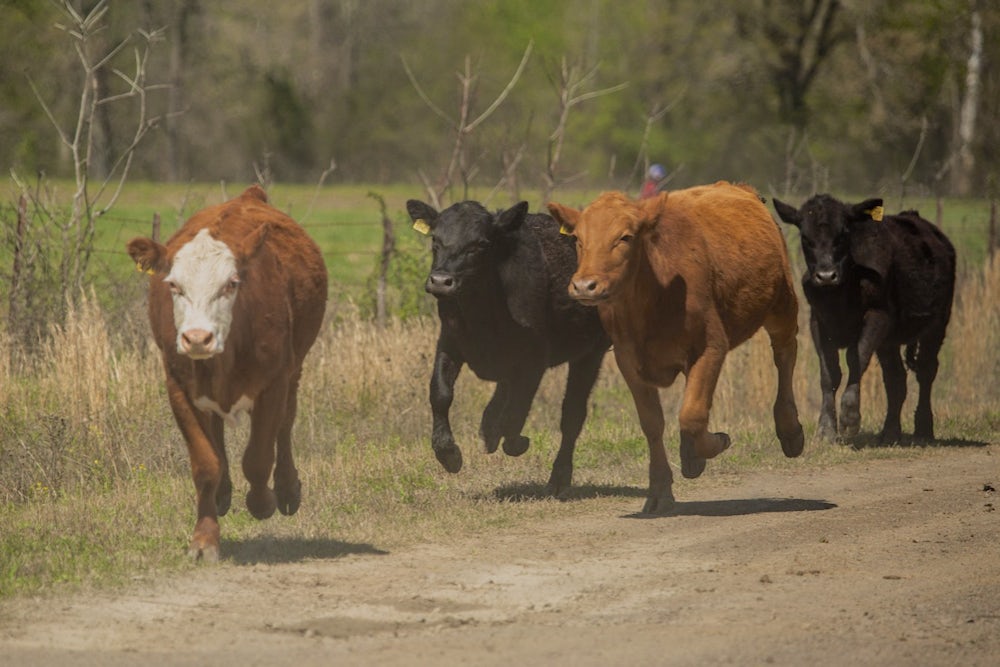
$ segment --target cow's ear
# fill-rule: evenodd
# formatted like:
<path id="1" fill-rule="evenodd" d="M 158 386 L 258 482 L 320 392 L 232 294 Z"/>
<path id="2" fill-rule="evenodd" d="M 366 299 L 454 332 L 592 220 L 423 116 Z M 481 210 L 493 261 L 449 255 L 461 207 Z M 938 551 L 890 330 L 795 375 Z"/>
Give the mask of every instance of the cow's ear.
<path id="1" fill-rule="evenodd" d="M 496 219 L 496 226 L 503 231 L 510 232 L 517 230 L 524 222 L 527 214 L 528 206 L 527 201 L 521 201 L 498 215 Z"/>
<path id="2" fill-rule="evenodd" d="M 772 201 L 780 219 L 784 222 L 800 228 L 801 220 L 801 215 L 798 210 L 776 198 Z"/>
<path id="3" fill-rule="evenodd" d="M 258 252 L 263 245 L 271 229 L 270 223 L 265 222 L 256 228 L 256 229 L 243 239 L 240 245 L 239 254 L 242 259 L 250 259 Z"/>
<path id="4" fill-rule="evenodd" d="M 567 207 L 555 202 L 551 202 L 547 204 L 547 208 L 550 214 L 560 225 L 560 232 L 568 235 L 572 235 L 578 223 L 581 214 L 579 210 Z"/>
<path id="5" fill-rule="evenodd" d="M 851 217 L 851 222 L 856 222 L 868 220 L 881 221 L 883 216 L 883 198 L 871 198 L 850 207 Z"/>
<path id="6" fill-rule="evenodd" d="M 163 274 L 168 272 L 170 267 L 167 258 L 167 251 L 166 247 L 150 238 L 139 237 L 133 239 L 127 243 L 126 248 L 129 255 L 136 264 L 136 270 L 150 274 L 159 273 Z"/>
<path id="7" fill-rule="evenodd" d="M 433 229 L 438 213 L 434 208 L 421 201 L 412 199 L 407 201 L 406 205 L 408 213 L 413 221 L 413 228 L 420 233 L 426 235 Z"/>
<path id="8" fill-rule="evenodd" d="M 655 227 L 663 213 L 666 202 L 669 196 L 669 192 L 661 192 L 654 196 L 640 201 L 638 205 L 641 212 L 638 227 L 639 231 Z"/>

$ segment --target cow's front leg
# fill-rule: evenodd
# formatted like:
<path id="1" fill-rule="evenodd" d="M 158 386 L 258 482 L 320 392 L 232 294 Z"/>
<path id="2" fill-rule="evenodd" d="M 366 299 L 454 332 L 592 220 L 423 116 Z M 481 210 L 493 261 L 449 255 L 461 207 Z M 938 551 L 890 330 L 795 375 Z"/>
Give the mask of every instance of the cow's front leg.
<path id="1" fill-rule="evenodd" d="M 848 346 L 846 353 L 846 360 L 848 368 L 848 379 L 841 401 L 840 429 L 842 436 L 849 438 L 855 436 L 859 432 L 861 419 L 860 406 L 860 381 L 870 362 L 873 353 L 882 345 L 890 324 L 887 314 L 881 311 L 870 310 L 865 314 L 861 335 L 856 346 Z"/>
<path id="2" fill-rule="evenodd" d="M 516 374 L 510 381 L 506 409 L 502 415 L 503 451 L 510 456 L 519 456 L 525 453 L 530 445 L 530 439 L 521 433 L 545 369 L 544 359 L 524 359 Z"/>
<path id="3" fill-rule="evenodd" d="M 249 484 L 246 500 L 246 507 L 255 518 L 262 520 L 271 517 L 277 507 L 276 493 L 268 486 L 274 466 L 277 435 L 285 419 L 288 391 L 288 381 L 276 381 L 255 398 L 255 406 L 251 413 L 251 423 L 249 440 L 242 461 L 243 472 Z"/>
<path id="4" fill-rule="evenodd" d="M 730 437 L 725 433 L 709 433 L 707 429 L 715 389 L 725 356 L 727 347 L 718 342 L 713 345 L 709 345 L 702 354 L 691 366 L 687 373 L 684 395 L 679 417 L 680 439 L 680 453 L 682 464 L 682 474 L 687 478 L 697 478 L 704 470 L 707 459 L 715 457 L 730 446 Z"/>
<path id="5" fill-rule="evenodd" d="M 816 318 L 812 317 L 810 321 L 810 331 L 819 360 L 820 367 L 821 405 L 818 427 L 818 434 L 821 439 L 831 441 L 836 439 L 837 435 L 836 393 L 842 379 L 842 372 L 840 366 L 838 348 L 824 334 Z"/>
<path id="6" fill-rule="evenodd" d="M 168 372 L 166 380 L 166 385 L 169 402 L 188 449 L 193 481 L 195 486 L 197 519 L 188 552 L 192 559 L 215 563 L 219 557 L 220 534 L 216 496 L 222 474 L 220 462 L 210 438 L 203 428 L 202 419 L 177 381 Z"/>
<path id="7" fill-rule="evenodd" d="M 431 440 L 432 448 L 437 459 L 448 472 L 455 473 L 460 471 L 463 463 L 461 451 L 455 443 L 449 420 L 449 412 L 453 399 L 454 385 L 463 363 L 461 356 L 439 337 L 430 383 L 429 394 L 433 420 Z"/>
<path id="8" fill-rule="evenodd" d="M 649 490 L 642 512 L 648 514 L 666 514 L 675 508 L 675 499 L 672 492 L 673 476 L 667 458 L 663 440 L 663 434 L 665 423 L 658 388 L 643 381 L 638 376 L 631 360 L 623 358 L 621 351 L 616 346 L 615 354 L 618 365 L 633 397 L 641 428 L 647 441 L 649 453 Z"/>

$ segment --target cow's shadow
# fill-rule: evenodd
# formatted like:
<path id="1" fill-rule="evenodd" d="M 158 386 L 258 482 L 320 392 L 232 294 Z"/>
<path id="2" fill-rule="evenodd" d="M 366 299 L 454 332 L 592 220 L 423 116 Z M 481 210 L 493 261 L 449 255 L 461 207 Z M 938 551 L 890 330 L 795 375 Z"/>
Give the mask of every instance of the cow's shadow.
<path id="1" fill-rule="evenodd" d="M 614 496 L 644 498 L 647 490 L 636 487 L 614 485 L 584 484 L 579 486 L 575 485 L 559 496 L 558 500 L 565 501 L 571 501 Z M 498 487 L 486 498 L 506 502 L 526 502 L 552 499 L 546 488 L 546 485 L 539 483 L 513 483 Z"/>
<path id="2" fill-rule="evenodd" d="M 884 443 L 880 441 L 878 432 L 862 432 L 855 436 L 836 441 L 855 450 L 897 447 L 906 448 L 980 448 L 990 446 L 989 442 L 959 438 L 936 439 L 932 440 L 915 438 L 911 435 L 904 434 L 899 441 L 892 443 Z"/>
<path id="3" fill-rule="evenodd" d="M 625 515 L 625 518 L 648 519 L 663 519 L 681 516 L 731 517 L 757 514 L 774 513 L 823 511 L 838 508 L 836 504 L 825 500 L 794 498 L 745 498 L 703 501 L 678 501 L 672 510 L 663 514 L 652 514 L 634 513 Z"/>
<path id="4" fill-rule="evenodd" d="M 823 500 L 791 498 L 752 498 L 740 499 L 700 501 L 678 501 L 673 510 L 664 514 L 644 514 L 639 512 L 624 515 L 628 518 L 654 519 L 681 516 L 736 516 L 765 513 L 819 511 L 837 508 L 836 504 Z M 570 488 L 559 500 L 570 501 L 614 496 L 619 497 L 646 498 L 647 489 L 643 487 L 608 485 L 581 485 Z M 501 486 L 493 491 L 489 498 L 505 502 L 529 502 L 551 499 L 544 485 L 535 483 L 520 483 Z"/>
<path id="5" fill-rule="evenodd" d="M 268 536 L 258 536 L 242 539 L 222 539 L 220 559 L 241 565 L 293 563 L 309 559 L 335 559 L 354 554 L 382 556 L 390 553 L 369 544 L 352 543 L 329 539 L 311 539 Z"/>

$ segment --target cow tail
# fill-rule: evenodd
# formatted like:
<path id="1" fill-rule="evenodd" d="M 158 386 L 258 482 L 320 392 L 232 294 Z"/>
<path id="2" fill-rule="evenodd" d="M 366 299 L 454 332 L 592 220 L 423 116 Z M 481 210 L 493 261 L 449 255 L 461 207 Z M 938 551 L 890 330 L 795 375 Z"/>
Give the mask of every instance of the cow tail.
<path id="1" fill-rule="evenodd" d="M 913 343 L 907 344 L 905 351 L 905 361 L 907 368 L 911 371 L 916 372 L 919 353 L 919 344 L 915 342 Z"/>

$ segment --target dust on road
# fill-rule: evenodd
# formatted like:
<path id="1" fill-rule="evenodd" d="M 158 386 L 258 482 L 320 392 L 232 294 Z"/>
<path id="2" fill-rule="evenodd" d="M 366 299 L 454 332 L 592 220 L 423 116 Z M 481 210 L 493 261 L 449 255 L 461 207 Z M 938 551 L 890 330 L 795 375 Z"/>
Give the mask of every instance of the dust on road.
<path id="1" fill-rule="evenodd" d="M 575 500 L 592 506 L 583 515 L 561 516 L 556 504 L 551 518 L 386 552 L 374 546 L 292 563 L 249 565 L 231 562 L 115 593 L 10 602 L 0 606 L 0 665 L 352 665 L 560 665 L 767 664 L 1000 665 L 1000 498 L 992 490 L 1000 480 L 997 445 L 980 447 L 929 448 L 908 459 L 714 477 L 710 474 L 685 488 L 676 515 L 653 518 L 636 516 L 642 499 L 622 496 Z"/>

